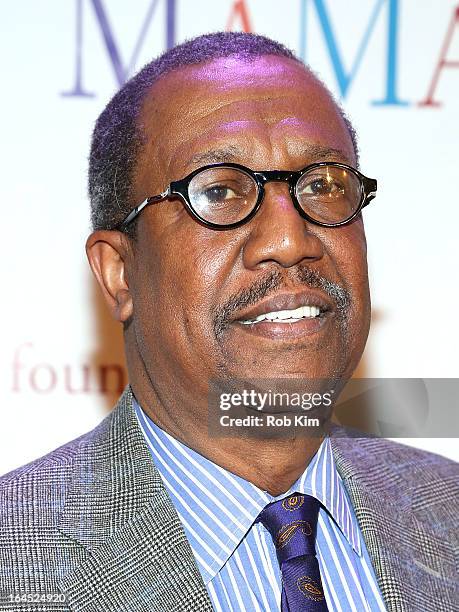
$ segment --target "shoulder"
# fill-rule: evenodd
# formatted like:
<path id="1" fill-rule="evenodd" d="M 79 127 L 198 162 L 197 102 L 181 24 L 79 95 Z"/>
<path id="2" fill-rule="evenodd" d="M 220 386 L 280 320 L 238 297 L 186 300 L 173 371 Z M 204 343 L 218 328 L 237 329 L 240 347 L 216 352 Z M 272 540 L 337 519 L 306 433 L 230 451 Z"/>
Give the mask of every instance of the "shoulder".
<path id="1" fill-rule="evenodd" d="M 56 515 L 63 506 L 66 494 L 71 482 L 75 462 L 92 448 L 108 425 L 111 415 L 109 415 L 93 430 L 76 438 L 53 450 L 45 455 L 7 473 L 0 477 L 0 526 L 18 521 L 22 522 L 25 515 L 29 515 L 29 521 L 34 523 L 34 518 L 39 519 L 47 509 Z"/>
<path id="2" fill-rule="evenodd" d="M 403 498 L 409 496 L 414 505 L 423 504 L 427 501 L 438 503 L 444 501 L 459 508 L 459 463 L 431 452 L 382 438 L 363 438 L 351 437 L 341 430 L 332 439 L 332 446 L 338 470 L 344 478 L 350 478 L 362 484 L 367 490 L 377 494 Z"/>
<path id="3" fill-rule="evenodd" d="M 371 436 L 359 437 L 359 432 L 342 428 L 337 428 L 332 431 L 331 438 L 332 446 L 345 458 L 352 462 L 362 461 L 366 466 L 368 463 L 381 466 L 386 465 L 396 470 L 421 465 L 451 472 L 457 475 L 459 474 L 459 464 L 452 460 L 437 454 L 409 445 L 397 442 L 393 440 Z M 366 471 L 366 467 L 361 467 Z"/>

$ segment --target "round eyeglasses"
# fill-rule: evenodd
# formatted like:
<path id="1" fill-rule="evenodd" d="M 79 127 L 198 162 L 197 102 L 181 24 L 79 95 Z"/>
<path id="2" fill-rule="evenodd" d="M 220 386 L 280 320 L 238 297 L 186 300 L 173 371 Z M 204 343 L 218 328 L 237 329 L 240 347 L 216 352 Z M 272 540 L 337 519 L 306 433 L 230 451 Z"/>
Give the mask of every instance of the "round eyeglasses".
<path id="1" fill-rule="evenodd" d="M 296 209 L 303 218 L 316 225 L 327 227 L 343 226 L 353 220 L 360 212 L 376 195 L 377 181 L 366 177 L 354 168 L 345 164 L 332 162 L 320 162 L 309 165 L 298 171 L 254 171 L 242 165 L 233 163 L 222 163 L 207 165 L 194 171 L 181 180 L 172 182 L 163 193 L 149 197 L 133 209 L 116 228 L 124 231 L 146 206 L 168 199 L 180 198 L 193 217 L 208 227 L 217 230 L 235 228 L 249 221 L 258 211 L 263 200 L 265 183 L 273 181 L 279 181 L 288 183 L 291 198 Z"/>

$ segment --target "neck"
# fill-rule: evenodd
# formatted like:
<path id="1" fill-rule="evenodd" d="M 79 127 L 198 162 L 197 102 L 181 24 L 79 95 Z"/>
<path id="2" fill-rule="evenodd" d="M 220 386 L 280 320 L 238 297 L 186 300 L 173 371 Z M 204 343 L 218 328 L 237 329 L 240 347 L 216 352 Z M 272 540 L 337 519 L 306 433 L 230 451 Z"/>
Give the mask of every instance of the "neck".
<path id="1" fill-rule="evenodd" d="M 224 437 L 209 434 L 207 388 L 199 389 L 197 383 L 177 385 L 177 381 L 183 378 L 175 374 L 169 379 L 164 372 L 153 380 L 138 353 L 127 349 L 127 360 L 130 383 L 138 403 L 152 421 L 173 437 L 216 464 L 274 496 L 287 492 L 304 471 L 317 451 L 323 439 L 320 435 L 283 438 L 259 438 L 233 435 Z"/>
<path id="2" fill-rule="evenodd" d="M 301 475 L 317 451 L 323 438 L 308 438 L 302 437 L 281 440 L 239 439 L 223 439 L 217 440 L 217 444 L 213 445 L 214 440 L 207 440 L 203 451 L 196 450 L 215 463 L 255 485 L 260 489 L 276 496 L 288 491 Z"/>
<path id="3" fill-rule="evenodd" d="M 145 395 L 140 388 L 132 385 L 138 403 L 151 420 L 173 437 L 219 466 L 253 484 L 262 490 L 276 496 L 288 491 L 304 471 L 321 444 L 324 436 L 304 437 L 306 436 L 276 439 L 265 439 L 245 437 L 220 437 L 209 435 L 207 422 L 196 418 L 196 412 L 184 413 L 183 409 L 164 409 L 154 391 Z M 180 406 L 186 405 L 180 401 Z"/>

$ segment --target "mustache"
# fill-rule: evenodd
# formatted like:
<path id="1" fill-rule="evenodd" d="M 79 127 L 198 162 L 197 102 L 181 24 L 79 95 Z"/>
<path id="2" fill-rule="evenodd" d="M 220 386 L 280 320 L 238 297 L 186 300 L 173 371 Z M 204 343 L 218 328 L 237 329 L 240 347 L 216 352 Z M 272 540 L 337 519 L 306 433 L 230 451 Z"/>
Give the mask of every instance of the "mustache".
<path id="1" fill-rule="evenodd" d="M 249 306 L 255 304 L 275 291 L 284 287 L 288 287 L 284 273 L 276 269 L 240 292 L 230 297 L 228 301 L 216 310 L 214 317 L 214 331 L 217 338 L 221 337 L 228 327 L 236 312 Z M 351 295 L 345 288 L 321 275 L 316 270 L 304 265 L 297 265 L 294 272 L 288 275 L 296 282 L 314 289 L 320 289 L 325 292 L 334 304 L 339 318 L 344 322 L 347 318 L 351 302 Z"/>

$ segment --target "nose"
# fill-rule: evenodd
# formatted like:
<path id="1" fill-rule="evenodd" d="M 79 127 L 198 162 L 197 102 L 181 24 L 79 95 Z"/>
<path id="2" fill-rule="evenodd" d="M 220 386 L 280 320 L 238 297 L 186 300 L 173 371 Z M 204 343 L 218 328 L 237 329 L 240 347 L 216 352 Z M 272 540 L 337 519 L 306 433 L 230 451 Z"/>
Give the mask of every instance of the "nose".
<path id="1" fill-rule="evenodd" d="M 243 261 L 247 269 L 255 269 L 268 266 L 274 263 L 284 268 L 292 267 L 302 262 L 308 264 L 321 259 L 324 255 L 324 246 L 316 234 L 311 231 L 312 225 L 302 217 L 295 208 L 286 184 L 270 182 L 265 187 L 265 192 L 261 207 L 253 219 L 249 222 L 250 232 L 243 249 Z"/>

